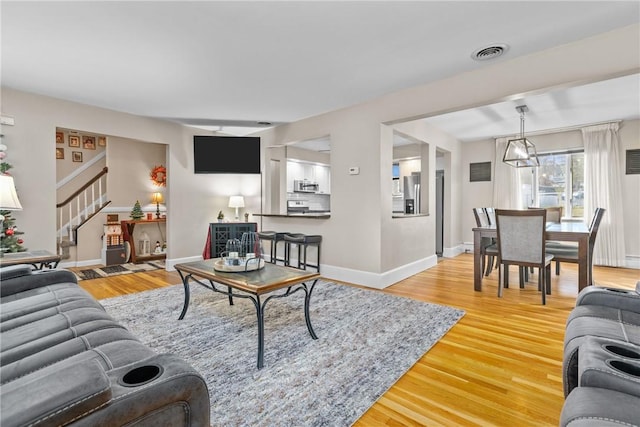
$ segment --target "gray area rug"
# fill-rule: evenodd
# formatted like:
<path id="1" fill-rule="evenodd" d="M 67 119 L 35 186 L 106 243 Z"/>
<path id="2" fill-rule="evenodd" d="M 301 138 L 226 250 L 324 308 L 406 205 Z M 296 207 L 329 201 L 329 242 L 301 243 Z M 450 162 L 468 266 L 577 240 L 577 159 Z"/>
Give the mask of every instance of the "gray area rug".
<path id="1" fill-rule="evenodd" d="M 184 320 L 177 321 L 183 302 L 183 285 L 178 285 L 152 291 L 101 300 L 107 311 L 158 353 L 175 353 L 181 356 L 203 375 L 208 385 L 211 401 L 211 423 L 215 426 L 350 426 L 465 314 L 461 310 L 328 282 L 319 282 L 312 295 L 310 310 L 312 323 L 319 340 L 312 340 L 306 327 L 303 310 L 304 293 L 298 292 L 286 298 L 271 300 L 265 308 L 265 367 L 257 370 L 257 337 L 256 314 L 253 302 L 236 297 L 234 306 L 230 306 L 226 297 L 195 284 L 191 285 L 191 303 Z"/>

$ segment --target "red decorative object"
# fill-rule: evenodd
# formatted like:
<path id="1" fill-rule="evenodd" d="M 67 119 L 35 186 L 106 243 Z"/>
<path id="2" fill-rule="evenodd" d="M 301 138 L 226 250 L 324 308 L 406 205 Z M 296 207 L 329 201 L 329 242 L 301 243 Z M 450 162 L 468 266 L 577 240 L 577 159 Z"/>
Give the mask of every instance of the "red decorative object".
<path id="1" fill-rule="evenodd" d="M 6 229 L 5 233 L 7 236 L 11 236 L 14 235 L 14 231 L 13 228 L 7 228 L 7 231 Z"/>
<path id="2" fill-rule="evenodd" d="M 17 242 L 19 244 L 23 244 L 24 242 L 24 240 L 22 239 L 18 239 Z"/>
<path id="3" fill-rule="evenodd" d="M 166 186 L 166 178 L 167 180 L 166 168 L 162 165 L 160 165 L 153 168 L 150 174 L 151 179 L 156 186 Z"/>

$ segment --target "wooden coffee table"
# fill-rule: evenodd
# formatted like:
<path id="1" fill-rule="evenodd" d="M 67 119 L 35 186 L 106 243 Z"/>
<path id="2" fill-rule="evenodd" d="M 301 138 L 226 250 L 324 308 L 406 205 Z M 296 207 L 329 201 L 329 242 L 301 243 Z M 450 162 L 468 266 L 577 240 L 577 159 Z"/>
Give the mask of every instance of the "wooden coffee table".
<path id="1" fill-rule="evenodd" d="M 184 306 L 178 320 L 183 319 L 188 309 L 190 297 L 189 281 L 192 281 L 211 290 L 228 296 L 230 305 L 233 305 L 233 297 L 248 298 L 254 303 L 257 315 L 258 331 L 258 355 L 257 366 L 259 370 L 264 364 L 264 312 L 266 304 L 273 298 L 283 298 L 302 290 L 305 294 L 304 311 L 307 328 L 312 338 L 317 339 L 310 320 L 309 305 L 312 292 L 320 276 L 318 273 L 301 270 L 268 263 L 262 268 L 258 270 L 245 272 L 226 272 L 214 270 L 214 265 L 220 258 L 215 258 L 206 260 L 179 264 L 174 266 L 182 278 L 185 295 Z M 270 295 L 262 299 L 263 295 L 279 290 L 285 290 L 280 293 Z M 216 287 L 216 283 L 226 286 L 226 290 Z M 310 287 L 307 282 L 311 282 Z"/>
<path id="2" fill-rule="evenodd" d="M 53 254 L 45 250 L 35 250 L 32 251 L 4 253 L 0 258 L 0 267 L 21 264 L 30 264 L 34 266 L 34 268 L 41 270 L 45 267 L 52 268 L 56 268 L 61 259 L 61 255 Z"/>

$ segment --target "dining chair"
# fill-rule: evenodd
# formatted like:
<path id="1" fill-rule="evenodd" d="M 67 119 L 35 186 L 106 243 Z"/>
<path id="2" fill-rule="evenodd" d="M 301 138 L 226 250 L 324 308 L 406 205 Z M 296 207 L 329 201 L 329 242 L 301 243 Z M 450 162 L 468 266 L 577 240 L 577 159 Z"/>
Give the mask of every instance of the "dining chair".
<path id="1" fill-rule="evenodd" d="M 546 214 L 545 209 L 511 210 L 496 209 L 498 260 L 499 279 L 498 284 L 498 296 L 502 297 L 503 287 L 508 288 L 508 265 L 517 265 L 525 268 L 532 267 L 538 268 L 538 288 L 542 296 L 542 305 L 546 304 L 546 295 L 551 293 L 551 263 L 553 256 L 545 253 L 545 236 Z M 520 269 L 521 287 L 523 287 L 522 280 L 523 269 Z"/>
<path id="2" fill-rule="evenodd" d="M 487 276 L 490 274 L 493 268 L 494 261 L 498 253 L 497 247 L 493 239 L 489 237 L 483 237 L 481 240 L 481 245 L 480 249 L 482 260 L 482 264 L 481 271 Z M 473 211 L 477 227 L 487 227 L 491 225 L 485 208 L 473 208 Z"/>
<path id="3" fill-rule="evenodd" d="M 549 242 L 546 246 L 546 250 L 549 254 L 553 254 L 556 262 L 556 275 L 559 275 L 560 271 L 560 262 L 578 263 L 579 261 L 577 244 L 557 242 Z M 589 275 L 589 285 L 593 285 L 592 271 L 593 273 L 593 251 L 598 230 L 606 209 L 602 208 L 596 208 L 589 227 L 589 245 L 588 243 L 589 261 L 588 267 Z"/>
<path id="4" fill-rule="evenodd" d="M 546 223 L 554 223 L 558 224 L 561 223 L 563 207 L 548 207 L 542 208 L 534 207 L 530 207 L 527 209 L 545 209 L 547 213 L 546 219 Z M 554 245 L 559 245 L 563 242 L 547 241 L 546 244 L 547 248 Z M 556 259 L 556 275 L 559 275 L 560 267 L 560 263 Z M 528 280 L 527 274 L 524 280 Z M 533 267 L 530 271 L 533 272 Z"/>

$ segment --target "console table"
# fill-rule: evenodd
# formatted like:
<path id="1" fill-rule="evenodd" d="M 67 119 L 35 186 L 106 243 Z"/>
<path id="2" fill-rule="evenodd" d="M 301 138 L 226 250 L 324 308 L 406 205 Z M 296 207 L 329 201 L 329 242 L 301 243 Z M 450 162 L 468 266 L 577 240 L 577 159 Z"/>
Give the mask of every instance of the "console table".
<path id="1" fill-rule="evenodd" d="M 219 258 L 226 249 L 226 244 L 229 239 L 241 239 L 243 233 L 248 232 L 257 232 L 257 223 L 253 222 L 232 222 L 230 223 L 210 223 L 207 239 L 207 242 L 203 252 L 203 259 L 214 258 Z"/>
<path id="2" fill-rule="evenodd" d="M 157 224 L 166 224 L 166 218 L 158 218 L 160 219 L 142 220 L 123 220 L 121 221 L 123 240 L 129 244 L 130 248 L 130 262 L 135 263 L 139 263 L 147 261 L 165 259 L 166 257 L 166 253 L 151 253 L 143 255 L 136 253 L 136 244 L 133 234 L 135 226 L 143 226 Z"/>

